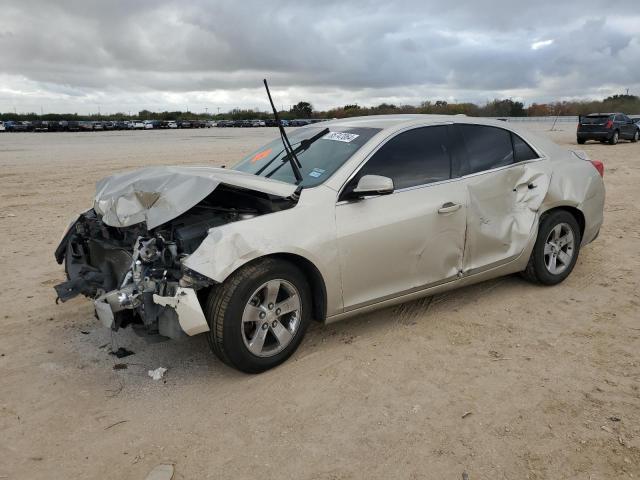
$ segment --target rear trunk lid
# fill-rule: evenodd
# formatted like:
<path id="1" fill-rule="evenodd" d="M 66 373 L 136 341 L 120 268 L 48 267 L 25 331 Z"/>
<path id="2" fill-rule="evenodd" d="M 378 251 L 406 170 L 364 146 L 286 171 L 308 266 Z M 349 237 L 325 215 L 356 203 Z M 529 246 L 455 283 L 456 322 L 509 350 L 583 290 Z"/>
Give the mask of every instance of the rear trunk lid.
<path id="1" fill-rule="evenodd" d="M 577 131 L 584 132 L 602 132 L 607 130 L 606 125 L 610 119 L 610 115 L 588 115 L 580 118 L 579 126 Z"/>

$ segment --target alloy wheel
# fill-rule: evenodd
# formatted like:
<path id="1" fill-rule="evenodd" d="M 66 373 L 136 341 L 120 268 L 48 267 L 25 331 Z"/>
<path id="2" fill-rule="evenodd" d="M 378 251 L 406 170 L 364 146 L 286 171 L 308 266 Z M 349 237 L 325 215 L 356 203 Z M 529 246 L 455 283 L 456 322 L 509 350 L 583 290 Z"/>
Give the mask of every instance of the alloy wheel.
<path id="1" fill-rule="evenodd" d="M 558 275 L 565 271 L 570 265 L 574 255 L 575 247 L 575 241 L 573 231 L 567 223 L 559 223 L 551 230 L 545 242 L 544 249 L 544 260 L 547 270 L 554 275 Z"/>
<path id="2" fill-rule="evenodd" d="M 291 343 L 300 325 L 302 310 L 300 295 L 295 286 L 289 281 L 282 279 L 274 279 L 266 282 L 257 289 L 251 296 L 244 309 L 242 317 L 242 334 L 245 345 L 252 354 L 259 357 L 268 357 L 278 354 Z"/>

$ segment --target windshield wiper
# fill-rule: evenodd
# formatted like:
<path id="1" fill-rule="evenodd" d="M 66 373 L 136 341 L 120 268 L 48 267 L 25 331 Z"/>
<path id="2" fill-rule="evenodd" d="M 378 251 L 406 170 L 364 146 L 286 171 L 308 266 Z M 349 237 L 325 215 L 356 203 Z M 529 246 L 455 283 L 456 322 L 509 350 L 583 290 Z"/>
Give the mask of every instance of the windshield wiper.
<path id="1" fill-rule="evenodd" d="M 305 151 L 315 142 L 330 132 L 329 128 L 325 128 L 315 135 L 309 138 L 305 139 L 301 141 L 299 146 L 295 148 L 292 152 L 297 158 L 297 154 Z M 264 177 L 268 178 L 270 177 L 275 173 L 276 173 L 283 164 L 287 162 L 288 153 L 283 159 L 282 163 L 275 168 Z M 266 165 L 255 174 L 258 175 L 264 171 L 277 157 L 277 156 Z"/>
<path id="2" fill-rule="evenodd" d="M 291 146 L 285 130 L 280 121 L 276 108 L 272 99 L 266 79 L 263 80 L 274 115 L 274 117 L 279 129 L 281 139 L 295 177 L 297 185 L 301 183 L 303 179 L 300 169 L 301 165 Z"/>

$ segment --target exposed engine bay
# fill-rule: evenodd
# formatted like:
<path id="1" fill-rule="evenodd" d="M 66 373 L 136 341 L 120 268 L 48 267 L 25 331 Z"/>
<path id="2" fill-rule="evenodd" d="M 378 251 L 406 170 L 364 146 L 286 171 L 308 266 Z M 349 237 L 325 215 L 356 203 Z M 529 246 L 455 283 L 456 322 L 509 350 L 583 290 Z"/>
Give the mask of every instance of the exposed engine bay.
<path id="1" fill-rule="evenodd" d="M 251 219 L 257 216 L 292 207 L 296 200 L 220 184 L 214 191 L 190 209 L 169 221 L 149 230 L 145 222 L 125 227 L 109 226 L 95 208 L 81 214 L 65 234 L 55 253 L 57 262 L 64 265 L 68 280 L 55 287 L 59 300 L 64 302 L 81 294 L 94 300 L 97 316 L 106 326 L 116 330 L 133 323 L 144 325 L 149 333 L 157 333 L 174 338 L 186 334 L 192 335 L 208 330 L 197 295 L 215 282 L 183 266 L 183 260 L 198 248 L 211 229 L 228 223 Z M 197 316 L 193 322 L 188 319 Z"/>

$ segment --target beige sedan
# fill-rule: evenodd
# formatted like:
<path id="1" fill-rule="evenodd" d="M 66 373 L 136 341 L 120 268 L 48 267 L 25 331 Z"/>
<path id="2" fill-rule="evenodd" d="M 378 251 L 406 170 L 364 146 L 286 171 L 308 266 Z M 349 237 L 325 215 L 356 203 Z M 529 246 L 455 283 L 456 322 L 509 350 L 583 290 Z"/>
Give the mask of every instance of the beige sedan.
<path id="1" fill-rule="evenodd" d="M 94 301 L 97 315 L 108 328 L 117 329 L 137 322 L 151 332 L 173 337 L 203 333 L 208 336 L 212 350 L 224 362 L 246 372 L 260 372 L 282 363 L 297 349 L 312 318 L 329 324 L 357 314 L 519 271 L 529 280 L 545 285 L 556 285 L 571 273 L 581 248 L 595 239 L 602 224 L 604 199 L 603 165 L 504 122 L 457 116 L 402 115 L 361 117 L 318 123 L 290 132 L 291 156 L 279 138 L 249 155 L 231 170 L 208 167 L 154 167 L 116 175 L 99 182 L 93 208 L 72 222 L 56 252 L 58 263 L 65 263 L 68 280 L 55 287 L 62 302 L 82 293 Z M 294 157 L 298 159 L 302 180 L 295 180 Z"/>

